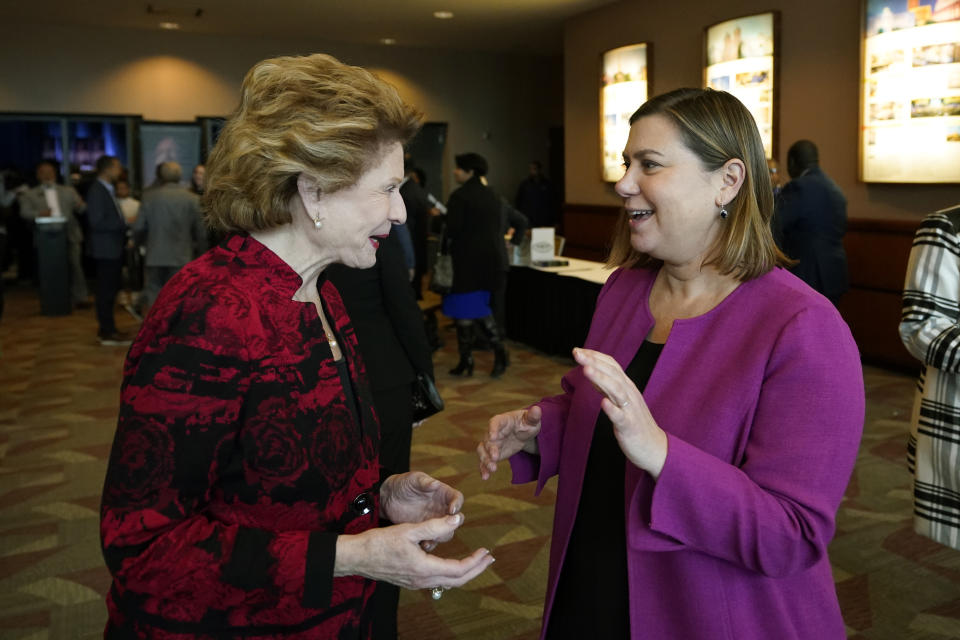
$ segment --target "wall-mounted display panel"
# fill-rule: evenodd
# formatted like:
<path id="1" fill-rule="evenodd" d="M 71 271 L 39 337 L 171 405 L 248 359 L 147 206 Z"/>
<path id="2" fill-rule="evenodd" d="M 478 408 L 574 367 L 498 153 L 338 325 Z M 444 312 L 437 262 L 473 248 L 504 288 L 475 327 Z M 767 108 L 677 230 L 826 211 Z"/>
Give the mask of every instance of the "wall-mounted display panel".
<path id="1" fill-rule="evenodd" d="M 200 123 L 165 123 L 143 122 L 139 128 L 141 167 L 144 187 L 148 187 L 155 184 L 157 180 L 156 173 L 157 167 L 164 162 L 172 161 L 179 163 L 182 169 L 181 185 L 188 185 L 195 165 L 201 164 L 201 142 L 202 132 Z"/>
<path id="2" fill-rule="evenodd" d="M 960 183 L 960 0 L 865 0 L 863 40 L 860 160 L 860 177 L 866 182 L 909 183 Z"/>
<path id="3" fill-rule="evenodd" d="M 779 13 L 769 12 L 725 21 L 705 28 L 705 47 L 704 86 L 733 94 L 749 109 L 757 124 L 767 158 L 772 158 L 776 152 L 777 104 L 777 68 L 776 45 L 779 23 Z"/>
<path id="4" fill-rule="evenodd" d="M 605 182 L 617 182 L 624 174 L 622 154 L 629 134 L 629 117 L 647 100 L 649 93 L 649 70 L 651 59 L 651 47 L 646 42 L 612 49 L 603 54 L 601 84 L 601 123 L 602 177 Z"/>

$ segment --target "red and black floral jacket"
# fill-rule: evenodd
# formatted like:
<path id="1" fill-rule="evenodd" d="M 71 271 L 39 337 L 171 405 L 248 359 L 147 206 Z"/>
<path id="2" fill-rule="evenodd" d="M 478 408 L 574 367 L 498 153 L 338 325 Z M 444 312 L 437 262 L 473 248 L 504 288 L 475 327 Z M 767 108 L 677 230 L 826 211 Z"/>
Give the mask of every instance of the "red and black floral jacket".
<path id="1" fill-rule="evenodd" d="M 103 552 L 114 581 L 108 597 L 107 638 L 368 638 L 370 625 L 363 614 L 375 583 L 360 577 L 333 578 L 336 538 L 339 533 L 357 533 L 377 526 L 379 430 L 354 334 L 336 288 L 326 281 L 320 285 L 321 298 L 347 363 L 334 361 L 314 305 L 291 300 L 302 281 L 290 267 L 253 238 L 238 235 L 181 269 L 160 294 L 125 362 L 119 419 L 103 493 L 101 525 Z"/>

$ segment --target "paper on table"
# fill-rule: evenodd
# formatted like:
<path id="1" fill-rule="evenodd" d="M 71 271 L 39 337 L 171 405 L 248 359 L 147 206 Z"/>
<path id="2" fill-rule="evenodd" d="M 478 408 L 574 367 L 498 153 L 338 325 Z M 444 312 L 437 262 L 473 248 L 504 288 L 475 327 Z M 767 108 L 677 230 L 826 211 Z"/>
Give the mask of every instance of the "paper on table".
<path id="1" fill-rule="evenodd" d="M 531 240 L 530 258 L 531 262 L 553 260 L 555 251 L 554 239 L 555 231 L 554 227 L 537 227 L 532 229 Z"/>

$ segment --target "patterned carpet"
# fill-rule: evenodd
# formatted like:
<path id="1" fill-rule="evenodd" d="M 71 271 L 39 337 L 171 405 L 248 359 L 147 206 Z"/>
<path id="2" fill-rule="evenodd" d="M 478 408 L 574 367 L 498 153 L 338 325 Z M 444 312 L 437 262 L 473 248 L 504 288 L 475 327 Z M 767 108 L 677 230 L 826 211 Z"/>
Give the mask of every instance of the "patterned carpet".
<path id="1" fill-rule="evenodd" d="M 15 287 L 9 292 L 0 334 L 0 639 L 45 640 L 101 637 L 105 616 L 103 598 L 110 581 L 101 559 L 97 532 L 99 495 L 115 421 L 123 349 L 98 346 L 92 309 L 65 317 L 42 317 L 33 290 Z M 556 392 L 560 375 L 572 364 L 570 360 L 547 357 L 511 344 L 512 366 L 502 380 L 489 379 L 493 354 L 478 352 L 476 376 L 460 380 L 445 373 L 456 361 L 453 333 L 443 329 L 446 345 L 436 356 L 439 386 L 449 408 L 414 433 L 413 465 L 455 485 L 466 494 L 466 522 L 455 539 L 437 551 L 455 557 L 481 545 L 492 549 L 498 561 L 488 572 L 464 588 L 449 591 L 436 603 L 426 592 L 402 592 L 400 622 L 402 639 L 536 639 L 545 581 L 554 483 L 535 499 L 530 486 L 512 487 L 505 469 L 487 483 L 479 480 L 474 449 L 490 415 Z M 960 554 L 911 533 L 909 483 L 903 456 L 913 384 L 908 376 L 867 367 L 868 407 L 866 430 L 857 468 L 839 517 L 839 531 L 830 553 L 850 638 L 884 640 L 960 638 Z M 121 329 L 136 329 L 134 321 L 118 310 Z"/>

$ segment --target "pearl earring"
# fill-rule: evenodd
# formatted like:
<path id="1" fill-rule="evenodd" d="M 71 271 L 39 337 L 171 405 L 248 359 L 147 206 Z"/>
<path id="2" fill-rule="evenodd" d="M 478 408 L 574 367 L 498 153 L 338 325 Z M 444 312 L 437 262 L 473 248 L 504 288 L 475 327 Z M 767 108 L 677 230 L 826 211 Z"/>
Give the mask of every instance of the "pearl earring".
<path id="1" fill-rule="evenodd" d="M 314 225 L 317 230 L 321 229 L 323 225 L 323 222 L 318 213 L 317 216 L 314 220 Z"/>
<path id="2" fill-rule="evenodd" d="M 727 219 L 728 215 L 729 215 L 728 212 L 722 204 L 720 210 L 719 214 L 721 219 Z"/>

